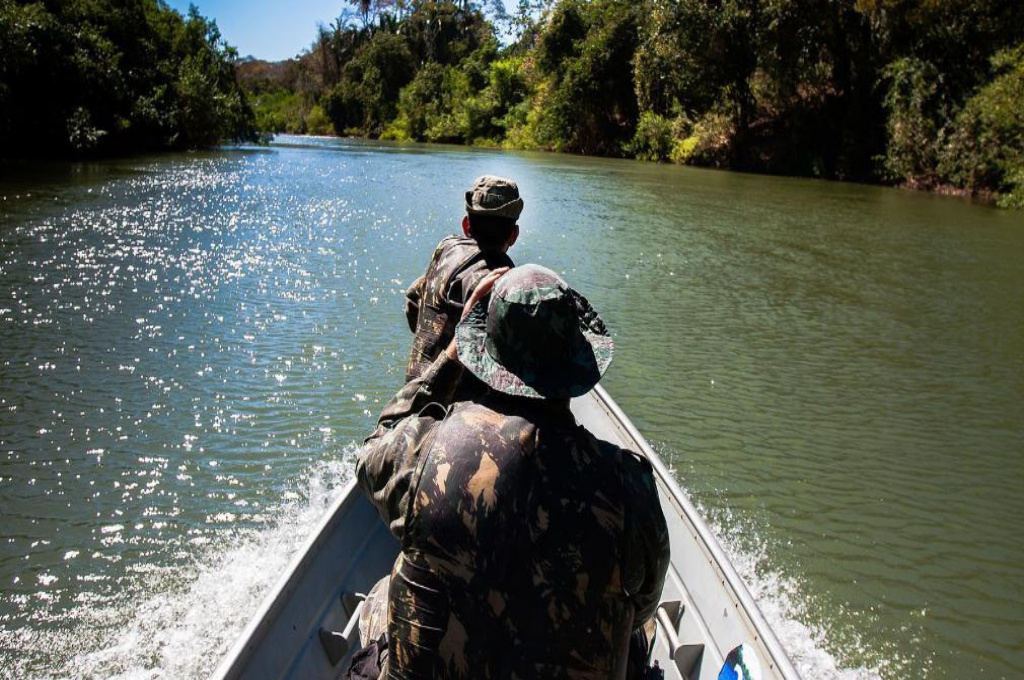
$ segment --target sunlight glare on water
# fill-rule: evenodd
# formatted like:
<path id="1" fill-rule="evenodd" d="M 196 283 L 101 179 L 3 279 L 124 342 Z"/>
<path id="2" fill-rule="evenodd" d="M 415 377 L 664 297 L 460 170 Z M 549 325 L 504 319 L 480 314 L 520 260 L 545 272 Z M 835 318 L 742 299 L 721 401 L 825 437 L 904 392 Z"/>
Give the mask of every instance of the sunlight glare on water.
<path id="1" fill-rule="evenodd" d="M 591 298 L 616 337 L 617 355 L 605 385 L 659 451 L 721 539 L 799 668 L 807 678 L 1003 678 L 1023 666 L 1024 552 L 1014 537 L 1024 509 L 1024 337 L 1024 220 L 1017 214 L 890 190 L 572 157 L 285 138 L 270 147 L 39 168 L 0 185 L 0 584 L 0 675 L 22 678 L 206 678 L 342 486 L 351 478 L 353 452 L 402 378 L 409 337 L 402 312 L 402 290 L 422 272 L 438 239 L 458 229 L 464 191 L 479 173 L 517 178 L 527 202 L 513 259 L 550 265 Z"/>

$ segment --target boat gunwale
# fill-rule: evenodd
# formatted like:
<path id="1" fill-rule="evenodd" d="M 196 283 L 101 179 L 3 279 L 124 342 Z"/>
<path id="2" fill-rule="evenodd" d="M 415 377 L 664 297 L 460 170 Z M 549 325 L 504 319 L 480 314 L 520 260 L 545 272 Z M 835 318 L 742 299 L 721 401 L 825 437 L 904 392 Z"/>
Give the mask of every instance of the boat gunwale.
<path id="1" fill-rule="evenodd" d="M 629 418 L 599 383 L 591 391 L 601 404 L 634 441 L 651 464 L 664 487 L 671 493 L 673 501 L 678 505 L 686 522 L 726 581 L 729 589 L 739 601 L 740 607 L 752 628 L 760 638 L 761 643 L 772 657 L 775 667 L 786 680 L 801 680 L 801 677 L 772 628 L 724 549 L 696 508 L 682 491 L 678 483 L 663 462 Z"/>
<path id="2" fill-rule="evenodd" d="M 341 521 L 346 514 L 341 510 L 359 500 L 357 481 L 353 479 L 346 483 L 338 498 L 331 503 L 270 591 L 264 595 L 259 606 L 251 616 L 248 623 L 211 676 L 209 680 L 232 680 L 244 669 L 248 659 L 247 647 L 260 644 L 279 613 L 286 606 L 288 591 L 295 589 L 297 583 L 307 572 L 319 556 L 318 544 L 326 542 L 330 535 L 327 530 L 331 524 Z"/>

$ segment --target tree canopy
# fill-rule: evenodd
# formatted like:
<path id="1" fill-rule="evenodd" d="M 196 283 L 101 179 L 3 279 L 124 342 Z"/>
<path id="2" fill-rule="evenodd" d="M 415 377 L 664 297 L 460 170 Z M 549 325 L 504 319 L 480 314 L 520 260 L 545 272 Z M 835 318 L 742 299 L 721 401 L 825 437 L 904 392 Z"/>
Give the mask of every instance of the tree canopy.
<path id="1" fill-rule="evenodd" d="M 226 139 L 255 139 L 256 131 L 346 135 L 553 150 L 838 179 L 885 182 L 996 197 L 1005 205 L 1024 205 L 1024 3 L 1013 0 L 521 0 L 511 16 L 499 0 L 349 0 L 331 25 L 317 27 L 311 47 L 296 59 L 277 64 L 237 58 L 214 25 L 193 9 L 184 18 L 157 0 L 0 0 L 0 137 L 5 155 L 42 149 L 60 153 L 205 146 Z"/>
<path id="2" fill-rule="evenodd" d="M 1024 98 L 1024 3 L 1007 0 L 521 0 L 519 12 L 509 17 L 501 2 L 426 0 L 354 0 L 331 27 L 321 27 L 310 51 L 289 64 L 291 80 L 275 79 L 265 95 L 254 90 L 261 122 L 274 131 L 311 131 L 385 138 L 534 148 L 849 180 L 893 182 L 918 187 L 1000 196 L 1004 204 L 1024 204 Z M 511 43 L 500 46 L 496 26 L 513 33 Z"/>
<path id="3" fill-rule="evenodd" d="M 151 149 L 178 149 L 210 146 L 224 140 L 256 140 L 255 118 L 235 71 L 236 51 L 224 43 L 215 23 L 202 17 L 194 7 L 184 17 L 156 0 L 73 0 L 38 2 L 0 0 L 0 156 L 53 154 L 114 153 Z"/>

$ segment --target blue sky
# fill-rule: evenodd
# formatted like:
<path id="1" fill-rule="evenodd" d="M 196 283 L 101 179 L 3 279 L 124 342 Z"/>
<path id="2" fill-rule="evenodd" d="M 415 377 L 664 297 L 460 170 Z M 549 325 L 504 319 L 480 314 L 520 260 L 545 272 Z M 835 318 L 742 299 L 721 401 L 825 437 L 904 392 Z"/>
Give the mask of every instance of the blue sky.
<path id="1" fill-rule="evenodd" d="M 259 58 L 273 61 L 293 57 L 308 48 L 313 41 L 318 23 L 329 24 L 350 4 L 344 0 L 206 0 L 167 0 L 168 5 L 184 14 L 188 11 L 189 4 L 195 4 L 202 15 L 214 19 L 227 42 L 237 48 L 241 56 L 251 55 Z M 506 6 L 510 7 L 516 5 L 516 0 L 505 0 Z"/>

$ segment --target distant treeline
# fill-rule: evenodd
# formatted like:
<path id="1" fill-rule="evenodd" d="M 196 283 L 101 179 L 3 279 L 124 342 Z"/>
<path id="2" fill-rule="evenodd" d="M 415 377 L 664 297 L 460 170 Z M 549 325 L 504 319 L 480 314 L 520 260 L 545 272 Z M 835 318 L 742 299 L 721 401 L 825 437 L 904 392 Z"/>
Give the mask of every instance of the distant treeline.
<path id="1" fill-rule="evenodd" d="M 1003 205 L 1024 206 L 1024 3 L 1019 0 L 520 0 L 518 12 L 508 15 L 501 0 L 350 0 L 332 26 L 321 26 L 311 48 L 296 59 L 277 64 L 241 59 L 194 7 L 185 18 L 158 0 L 0 0 L 0 157 L 83 154 L 205 147 L 226 140 L 256 140 L 258 130 L 347 135 L 553 150 L 826 178 L 897 183 L 921 188 L 997 197 Z"/>
<path id="2" fill-rule="evenodd" d="M 205 147 L 227 140 L 257 140 L 254 114 L 236 78 L 236 52 L 224 43 L 215 24 L 202 17 L 193 7 L 186 18 L 157 0 L 48 0 L 42 1 L 0 0 L 0 157 L 59 156 Z"/>
<path id="3" fill-rule="evenodd" d="M 1004 205 L 1024 205 L 1024 1 L 1000 0 L 521 0 L 518 14 L 507 16 L 500 0 L 486 2 L 429 0 L 354 0 L 331 26 L 321 27 L 312 47 L 297 59 L 277 64 L 253 61 L 240 64 L 240 75 L 255 104 L 260 129 L 544 149 L 837 179 L 890 182 L 930 189 L 999 197 Z M 500 46 L 497 34 L 513 35 L 511 45 Z"/>

